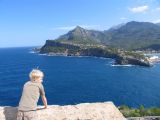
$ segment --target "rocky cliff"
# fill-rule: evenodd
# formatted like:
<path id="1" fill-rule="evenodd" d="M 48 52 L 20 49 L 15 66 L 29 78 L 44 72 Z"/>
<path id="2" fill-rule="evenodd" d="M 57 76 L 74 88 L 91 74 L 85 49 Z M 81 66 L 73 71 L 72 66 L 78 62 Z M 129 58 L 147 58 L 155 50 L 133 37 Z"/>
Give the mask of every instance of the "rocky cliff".
<path id="1" fill-rule="evenodd" d="M 110 58 L 115 59 L 115 64 L 126 65 L 126 64 L 130 64 L 144 66 L 150 67 L 151 65 L 147 59 L 146 59 L 144 55 L 139 53 L 128 51 L 123 50 L 111 47 L 110 46 L 100 45 L 97 44 L 97 45 L 82 44 L 68 43 L 61 42 L 53 40 L 47 40 L 44 46 L 40 49 L 39 53 L 43 54 L 56 55 L 74 56 L 94 56 L 99 57 Z"/>
<path id="2" fill-rule="evenodd" d="M 39 106 L 39 108 L 38 106 L 39 110 L 37 110 L 38 115 L 39 119 L 40 120 L 125 120 L 125 119 L 118 109 L 115 106 L 112 102 L 105 102 L 103 103 L 85 103 L 74 105 L 61 106 L 55 105 L 51 105 L 46 109 L 40 109 L 41 108 L 43 107 Z M 0 120 L 16 120 L 17 108 L 18 107 L 0 107 Z"/>

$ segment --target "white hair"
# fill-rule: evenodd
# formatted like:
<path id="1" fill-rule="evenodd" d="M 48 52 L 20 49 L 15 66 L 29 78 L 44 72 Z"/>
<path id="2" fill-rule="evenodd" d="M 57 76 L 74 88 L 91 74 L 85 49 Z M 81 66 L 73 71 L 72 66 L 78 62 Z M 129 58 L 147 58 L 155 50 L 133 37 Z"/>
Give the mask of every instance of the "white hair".
<path id="1" fill-rule="evenodd" d="M 33 69 L 30 73 L 29 76 L 31 81 L 42 81 L 42 80 L 44 76 L 43 72 L 37 69 Z"/>

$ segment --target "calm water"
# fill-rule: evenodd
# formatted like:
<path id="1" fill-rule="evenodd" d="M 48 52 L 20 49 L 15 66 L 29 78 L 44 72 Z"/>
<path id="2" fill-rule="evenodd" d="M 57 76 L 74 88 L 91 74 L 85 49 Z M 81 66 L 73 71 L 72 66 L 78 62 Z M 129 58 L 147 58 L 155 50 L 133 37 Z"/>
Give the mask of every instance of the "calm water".
<path id="1" fill-rule="evenodd" d="M 39 66 L 40 69 L 44 71 L 45 75 L 44 81 L 43 83 L 46 91 L 46 95 L 48 99 L 48 104 L 58 104 L 63 105 L 70 104 L 74 104 L 86 102 L 92 102 L 113 101 L 116 105 L 120 105 L 125 104 L 134 107 L 136 107 L 142 104 L 147 107 L 154 106 L 160 106 L 160 63 L 151 68 L 140 67 L 136 66 L 126 67 L 122 67 L 110 66 L 113 60 L 109 59 L 104 59 L 89 57 L 68 57 L 48 56 L 33 54 L 29 53 L 31 48 L 4 48 L 0 50 L 0 106 L 4 105 L 8 105 L 17 106 L 20 98 L 23 85 L 28 79 L 28 74 L 32 68 Z"/>

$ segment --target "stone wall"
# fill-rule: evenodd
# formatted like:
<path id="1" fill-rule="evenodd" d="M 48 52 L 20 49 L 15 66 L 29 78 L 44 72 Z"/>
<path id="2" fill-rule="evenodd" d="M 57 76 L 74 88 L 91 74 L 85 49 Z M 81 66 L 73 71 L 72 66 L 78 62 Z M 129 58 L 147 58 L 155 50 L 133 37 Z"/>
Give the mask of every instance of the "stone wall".
<path id="1" fill-rule="evenodd" d="M 125 120 L 125 119 L 118 109 L 115 106 L 112 102 L 106 102 L 102 103 L 83 103 L 75 105 L 60 106 L 58 105 L 49 105 L 47 109 L 42 109 L 42 106 L 39 106 L 37 111 L 39 119 L 40 120 Z M 0 107 L 0 120 L 16 120 L 17 108 L 18 107 L 8 107 L 4 106 L 6 107 Z"/>

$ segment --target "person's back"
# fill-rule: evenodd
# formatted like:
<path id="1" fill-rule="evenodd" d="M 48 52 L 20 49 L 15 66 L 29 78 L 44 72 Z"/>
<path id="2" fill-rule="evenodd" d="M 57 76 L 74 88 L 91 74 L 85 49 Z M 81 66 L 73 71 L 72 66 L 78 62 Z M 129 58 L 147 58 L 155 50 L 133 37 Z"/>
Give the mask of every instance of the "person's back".
<path id="1" fill-rule="evenodd" d="M 40 94 L 41 96 L 46 94 L 44 92 L 43 85 L 41 83 L 32 81 L 27 81 L 29 82 L 26 82 L 23 88 L 23 91 L 21 99 L 19 105 L 18 110 L 25 111 L 36 110 L 37 106 L 37 104 Z"/>
<path id="2" fill-rule="evenodd" d="M 30 77 L 31 81 L 26 82 L 24 85 L 22 95 L 20 100 L 18 109 L 17 120 L 24 120 L 22 119 L 27 120 L 37 120 L 37 117 L 36 112 L 38 100 L 40 96 L 41 95 L 43 103 L 44 103 L 46 109 L 47 107 L 47 100 L 46 100 L 44 88 L 41 82 L 42 82 L 43 74 L 41 71 L 37 70 L 33 70 L 30 74 Z"/>

